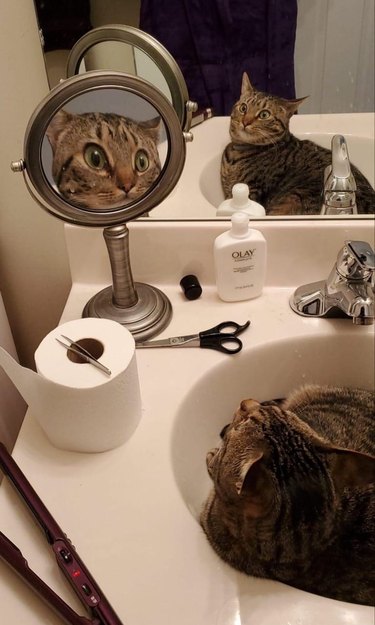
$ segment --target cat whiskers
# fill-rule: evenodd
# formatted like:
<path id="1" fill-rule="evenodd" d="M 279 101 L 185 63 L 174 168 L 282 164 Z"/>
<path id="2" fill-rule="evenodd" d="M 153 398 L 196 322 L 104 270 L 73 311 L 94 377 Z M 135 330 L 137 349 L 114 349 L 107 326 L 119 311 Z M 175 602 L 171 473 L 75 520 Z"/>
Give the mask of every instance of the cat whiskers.
<path id="1" fill-rule="evenodd" d="M 120 194 L 116 194 L 110 191 L 106 192 L 101 192 L 97 193 L 95 197 L 100 201 L 100 206 L 106 207 L 117 208 L 128 204 L 133 201 L 132 199 L 122 193 Z"/>

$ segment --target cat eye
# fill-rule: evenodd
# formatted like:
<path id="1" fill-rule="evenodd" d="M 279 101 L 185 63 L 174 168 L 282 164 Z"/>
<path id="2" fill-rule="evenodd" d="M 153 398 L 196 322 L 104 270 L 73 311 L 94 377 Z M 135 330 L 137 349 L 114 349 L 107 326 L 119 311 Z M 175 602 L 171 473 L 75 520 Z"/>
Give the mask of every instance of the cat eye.
<path id="1" fill-rule="evenodd" d="M 89 167 L 99 170 L 103 169 L 107 164 L 107 159 L 104 150 L 95 144 L 91 144 L 85 147 L 84 153 L 84 157 L 85 161 Z"/>
<path id="2" fill-rule="evenodd" d="M 247 111 L 247 104 L 245 103 L 241 103 L 239 107 L 239 109 L 240 113 L 245 114 Z"/>
<path id="3" fill-rule="evenodd" d="M 269 118 L 271 114 L 269 110 L 263 109 L 265 110 L 261 110 L 258 116 L 261 119 L 267 119 Z"/>
<path id="4" fill-rule="evenodd" d="M 148 169 L 149 165 L 149 159 L 147 153 L 143 150 L 138 150 L 135 157 L 135 166 L 137 170 L 137 171 L 142 172 L 146 171 Z"/>

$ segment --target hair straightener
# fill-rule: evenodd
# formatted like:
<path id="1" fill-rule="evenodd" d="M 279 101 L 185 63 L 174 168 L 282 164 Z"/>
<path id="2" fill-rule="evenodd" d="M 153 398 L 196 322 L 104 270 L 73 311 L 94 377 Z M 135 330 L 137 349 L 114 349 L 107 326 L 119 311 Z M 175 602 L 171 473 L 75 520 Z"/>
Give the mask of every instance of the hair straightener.
<path id="1" fill-rule="evenodd" d="M 90 614 L 91 619 L 79 615 L 34 572 L 30 569 L 26 560 L 19 549 L 0 531 L 0 557 L 61 617 L 64 622 L 73 625 L 123 625 L 98 585 L 78 555 L 74 547 L 57 523 L 2 443 L 0 441 L 0 467 L 5 475 L 9 478 L 43 530 L 56 558 L 58 565 L 83 604 Z"/>

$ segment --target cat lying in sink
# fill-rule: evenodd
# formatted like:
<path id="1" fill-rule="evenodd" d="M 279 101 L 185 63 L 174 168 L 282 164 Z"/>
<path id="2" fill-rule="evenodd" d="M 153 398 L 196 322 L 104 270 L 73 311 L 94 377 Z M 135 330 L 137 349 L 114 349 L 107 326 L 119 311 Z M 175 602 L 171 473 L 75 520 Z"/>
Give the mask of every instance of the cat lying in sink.
<path id="1" fill-rule="evenodd" d="M 285 399 L 261 403 L 254 400 L 243 400 L 233 420 L 222 432 L 222 445 L 207 453 L 207 467 L 214 486 L 201 514 L 201 524 L 210 543 L 223 560 L 246 574 L 277 580 L 307 591 L 340 600 L 371 605 L 374 600 L 375 577 L 375 480 L 374 393 L 364 390 L 310 385 L 297 390 Z"/>
<path id="2" fill-rule="evenodd" d="M 322 206 L 322 194 L 324 183 L 324 168 L 332 163 L 331 151 L 311 141 L 298 139 L 289 130 L 290 119 L 305 98 L 287 100 L 258 91 L 251 85 L 248 75 L 243 73 L 241 96 L 232 109 L 230 123 L 230 133 L 231 141 L 224 150 L 221 166 L 221 178 L 223 190 L 226 198 L 232 197 L 232 186 L 237 183 L 246 183 L 249 187 L 249 198 L 264 206 L 267 215 L 298 215 L 319 214 Z M 375 213 L 375 192 L 370 183 L 358 169 L 352 165 L 352 171 L 357 185 L 356 200 L 359 213 Z"/>

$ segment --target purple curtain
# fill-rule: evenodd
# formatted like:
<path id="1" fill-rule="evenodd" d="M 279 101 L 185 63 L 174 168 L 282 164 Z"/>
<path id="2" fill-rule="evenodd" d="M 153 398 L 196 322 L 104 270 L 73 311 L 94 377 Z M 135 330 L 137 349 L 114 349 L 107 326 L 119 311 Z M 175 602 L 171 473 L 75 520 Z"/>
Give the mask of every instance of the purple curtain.
<path id="1" fill-rule="evenodd" d="M 253 85 L 259 89 L 286 98 L 295 98 L 294 69 L 294 51 L 297 14 L 297 0 L 141 0 L 140 28 L 152 35 L 173 55 L 185 78 L 191 99 L 197 101 L 199 108 L 213 107 L 216 115 L 228 115 L 239 96 L 243 70 L 247 71 Z"/>

